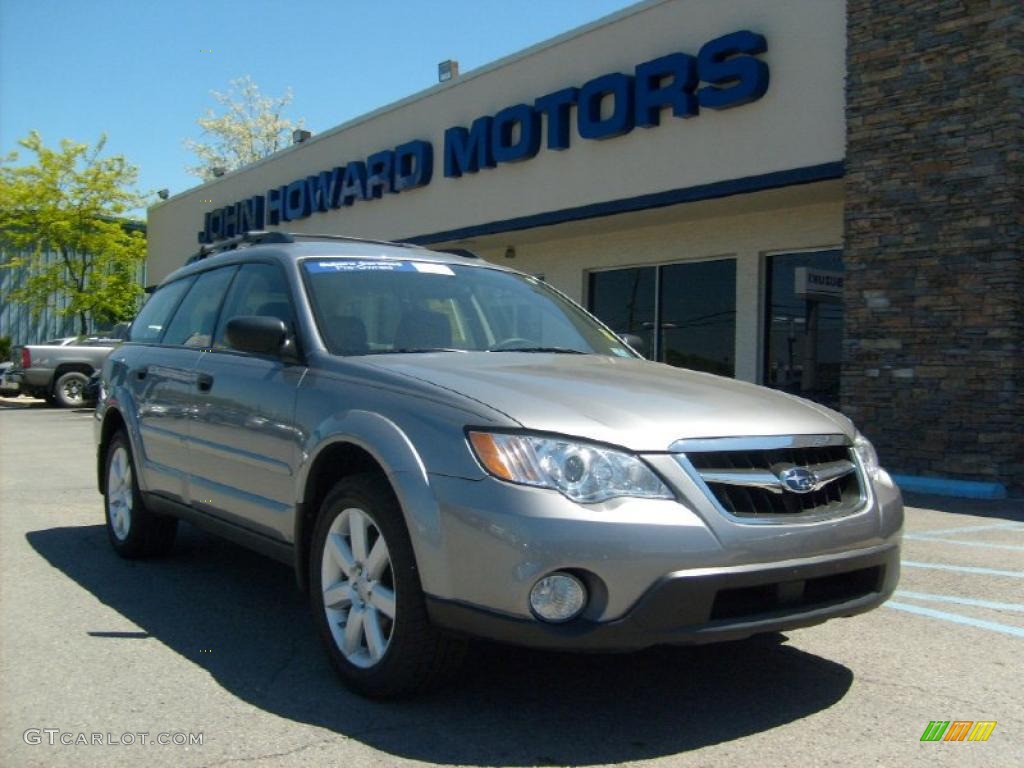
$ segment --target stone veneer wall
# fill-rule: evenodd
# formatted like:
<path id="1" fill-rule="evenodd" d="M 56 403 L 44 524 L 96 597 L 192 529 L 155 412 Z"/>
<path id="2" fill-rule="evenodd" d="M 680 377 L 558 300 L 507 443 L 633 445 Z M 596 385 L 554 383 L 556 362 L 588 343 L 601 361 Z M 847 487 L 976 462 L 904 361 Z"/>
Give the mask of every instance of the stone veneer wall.
<path id="1" fill-rule="evenodd" d="M 846 208 L 845 216 L 846 322 L 843 356 L 842 408 L 876 444 L 884 464 L 894 472 L 1003 482 L 1016 491 L 1024 490 L 1024 114 L 1024 4 L 1022 0 L 848 0 Z"/>

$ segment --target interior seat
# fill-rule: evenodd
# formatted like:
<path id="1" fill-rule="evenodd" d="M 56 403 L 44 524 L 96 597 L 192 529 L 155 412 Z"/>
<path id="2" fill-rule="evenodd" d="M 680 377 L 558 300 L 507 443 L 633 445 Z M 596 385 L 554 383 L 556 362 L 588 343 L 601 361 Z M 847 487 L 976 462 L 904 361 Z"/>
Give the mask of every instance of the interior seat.
<path id="1" fill-rule="evenodd" d="M 448 317 L 443 313 L 419 309 L 414 309 L 403 313 L 396 329 L 394 344 L 394 349 L 426 349 L 451 347 L 452 339 L 451 325 Z"/>

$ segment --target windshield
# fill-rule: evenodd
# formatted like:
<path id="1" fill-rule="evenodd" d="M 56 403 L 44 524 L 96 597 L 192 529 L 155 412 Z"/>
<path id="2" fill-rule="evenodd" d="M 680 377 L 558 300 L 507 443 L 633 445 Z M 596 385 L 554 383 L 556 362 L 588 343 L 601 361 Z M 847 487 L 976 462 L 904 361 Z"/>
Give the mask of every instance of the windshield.
<path id="1" fill-rule="evenodd" d="M 335 354 L 354 355 L 439 351 L 542 352 L 635 356 L 618 338 L 581 309 L 535 278 L 484 267 L 411 261 L 338 259 L 305 260 L 304 271 L 319 329 L 328 348 Z"/>

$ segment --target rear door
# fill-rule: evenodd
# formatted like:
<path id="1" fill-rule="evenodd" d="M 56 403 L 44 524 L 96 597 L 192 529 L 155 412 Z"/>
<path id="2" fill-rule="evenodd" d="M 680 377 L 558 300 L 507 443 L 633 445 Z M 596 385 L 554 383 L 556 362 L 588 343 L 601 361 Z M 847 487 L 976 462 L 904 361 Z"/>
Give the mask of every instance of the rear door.
<path id="1" fill-rule="evenodd" d="M 159 342 L 146 347 L 140 354 L 126 353 L 128 385 L 134 396 L 142 445 L 144 484 L 147 490 L 187 503 L 188 436 L 198 383 L 195 369 L 204 349 L 210 347 L 220 305 L 236 267 L 223 267 L 202 274 L 184 286 L 183 294 L 168 325 L 149 321 L 140 312 L 141 325 L 156 325 Z M 162 292 L 163 288 L 152 298 L 151 303 Z"/>
<path id="2" fill-rule="evenodd" d="M 255 262 L 242 265 L 225 300 L 211 350 L 203 353 L 196 370 L 199 383 L 190 435 L 190 494 L 194 507 L 272 537 L 290 541 L 293 535 L 294 483 L 302 437 L 294 423 L 297 388 L 306 370 L 305 366 L 286 361 L 277 356 L 254 355 L 233 349 L 226 337 L 226 324 L 231 318 L 250 314 L 281 318 L 295 333 L 295 314 L 291 289 L 283 269 L 274 262 Z"/>
<path id="3" fill-rule="evenodd" d="M 180 402 L 180 393 L 175 392 L 173 378 L 162 377 L 155 361 L 167 359 L 159 345 L 170 318 L 195 280 L 191 277 L 161 286 L 145 304 L 130 328 L 129 343 L 118 349 L 112 357 L 114 378 L 122 381 L 131 403 L 127 409 L 137 414 L 138 442 L 135 455 L 140 484 L 144 489 L 181 499 L 184 492 L 184 476 L 175 462 L 180 459 L 187 404 Z"/>

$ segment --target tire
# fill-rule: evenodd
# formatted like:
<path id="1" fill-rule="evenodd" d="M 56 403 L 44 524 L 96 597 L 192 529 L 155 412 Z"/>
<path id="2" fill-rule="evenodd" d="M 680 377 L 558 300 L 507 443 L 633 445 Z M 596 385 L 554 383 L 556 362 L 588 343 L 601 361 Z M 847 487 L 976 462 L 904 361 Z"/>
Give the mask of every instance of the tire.
<path id="1" fill-rule="evenodd" d="M 62 374 L 57 380 L 54 386 L 53 397 L 58 406 L 66 408 L 74 408 L 83 407 L 85 403 L 83 394 L 84 388 L 88 382 L 88 376 L 78 371 L 73 371 Z"/>
<path id="2" fill-rule="evenodd" d="M 316 524 L 310 554 L 309 584 L 313 618 L 333 666 L 346 685 L 359 694 L 372 698 L 388 698 L 425 691 L 445 681 L 460 667 L 468 645 L 465 640 L 444 635 L 430 624 L 409 535 L 400 507 L 386 479 L 373 475 L 358 475 L 338 482 L 324 500 Z"/>
<path id="3" fill-rule="evenodd" d="M 146 509 L 138 485 L 130 443 L 125 433 L 119 430 L 110 441 L 105 459 L 104 507 L 108 537 L 115 551 L 125 559 L 136 559 L 166 554 L 173 546 L 177 529 L 177 519 L 156 514 Z"/>

